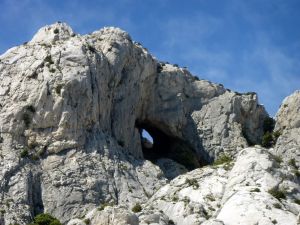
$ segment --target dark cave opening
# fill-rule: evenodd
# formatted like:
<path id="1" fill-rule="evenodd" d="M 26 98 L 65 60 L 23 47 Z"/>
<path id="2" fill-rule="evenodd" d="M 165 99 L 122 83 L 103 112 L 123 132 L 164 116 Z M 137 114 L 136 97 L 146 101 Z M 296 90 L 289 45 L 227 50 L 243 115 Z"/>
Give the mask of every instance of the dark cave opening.
<path id="1" fill-rule="evenodd" d="M 161 158 L 167 158 L 171 159 L 180 164 L 190 171 L 201 166 L 197 155 L 192 147 L 186 142 L 177 137 L 171 135 L 167 132 L 159 128 L 150 122 L 137 122 L 136 126 L 139 130 L 141 137 L 141 141 L 143 153 L 144 158 L 153 162 L 154 163 Z"/>

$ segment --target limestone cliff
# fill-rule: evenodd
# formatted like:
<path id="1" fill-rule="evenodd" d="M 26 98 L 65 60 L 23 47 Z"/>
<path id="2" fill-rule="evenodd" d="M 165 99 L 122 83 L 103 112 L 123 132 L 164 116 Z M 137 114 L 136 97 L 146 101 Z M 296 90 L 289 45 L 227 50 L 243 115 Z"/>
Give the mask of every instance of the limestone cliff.
<path id="1" fill-rule="evenodd" d="M 27 224 L 39 213 L 48 212 L 67 224 L 83 224 L 82 220 L 73 218 L 85 217 L 93 224 L 180 224 L 236 224 L 246 218 L 241 216 L 232 222 L 228 220 L 228 210 L 237 207 L 239 199 L 245 198 L 245 208 L 254 200 L 257 208 L 276 203 L 266 189 L 281 185 L 283 172 L 293 188 L 286 202 L 282 203 L 280 213 L 271 207 L 270 221 L 276 217 L 279 224 L 287 218 L 294 223 L 300 206 L 291 202 L 299 197 L 299 180 L 280 168 L 272 172 L 274 161 L 267 150 L 247 147 L 261 142 L 264 131 L 263 123 L 269 116 L 254 93 L 241 94 L 226 89 L 221 85 L 194 77 L 187 69 L 159 61 L 138 43 L 134 42 L 127 33 L 117 28 L 104 28 L 91 34 L 82 36 L 74 33 L 70 27 L 63 23 L 57 23 L 40 29 L 30 42 L 10 49 L 0 56 L 0 174 L 0 224 Z M 291 112 L 281 109 L 275 129 L 290 127 L 289 132 L 299 132 L 292 130 L 300 124 L 284 118 Z M 203 167 L 225 156 L 238 160 L 226 170 L 221 168 Z M 142 129 L 148 130 L 154 140 L 153 145 L 147 145 L 142 138 Z M 212 209 L 204 199 L 207 194 L 214 194 L 216 201 Z M 143 212 L 135 214 L 129 210 L 137 203 L 144 205 Z M 296 148 L 293 152 L 299 152 L 299 134 L 292 135 Z M 272 151 L 283 153 L 290 150 L 281 150 L 282 144 L 278 144 Z M 215 181 L 219 186 L 215 194 L 210 187 Z M 262 187 L 259 194 L 250 191 L 257 186 Z M 175 204 L 170 203 L 173 195 L 179 201 Z M 284 142 L 284 132 L 277 143 Z M 241 181 L 237 182 L 234 176 L 241 176 Z M 283 164 L 288 168 L 288 158 Z M 201 188 L 202 181 L 208 185 Z M 110 205 L 100 210 L 95 208 Z M 243 162 L 250 167 L 243 168 Z M 190 197 L 188 204 L 184 197 Z M 184 184 L 185 179 L 193 180 Z M 264 216 L 269 212 L 261 211 Z M 292 109 L 295 115 L 298 109 Z M 262 197 L 261 202 L 255 200 Z M 194 187 L 198 190 L 193 194 Z"/>

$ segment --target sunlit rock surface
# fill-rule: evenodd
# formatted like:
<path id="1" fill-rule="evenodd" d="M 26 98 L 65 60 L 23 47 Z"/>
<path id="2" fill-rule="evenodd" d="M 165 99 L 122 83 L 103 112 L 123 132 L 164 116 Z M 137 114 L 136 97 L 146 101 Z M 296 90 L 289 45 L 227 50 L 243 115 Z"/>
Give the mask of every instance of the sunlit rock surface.
<path id="1" fill-rule="evenodd" d="M 299 213 L 299 170 L 299 125 L 297 121 L 299 109 L 299 92 L 286 99 L 277 116 L 276 129 L 282 132 L 275 147 L 269 151 L 258 146 L 252 149 L 247 146 L 261 143 L 263 132 L 263 122 L 269 116 L 259 103 L 256 93 L 242 94 L 225 89 L 222 85 L 196 78 L 186 69 L 156 60 L 143 46 L 132 40 L 129 34 L 117 28 L 104 28 L 91 34 L 82 36 L 74 33 L 67 24 L 58 23 L 41 28 L 29 43 L 9 49 L 0 58 L 0 225 L 29 224 L 35 215 L 46 212 L 56 217 L 65 224 L 85 224 L 87 220 L 94 224 L 223 224 L 274 224 L 276 219 L 277 224 L 295 224 Z M 285 198 L 278 200 L 267 191 L 273 188 L 284 190 Z M 232 158 L 231 162 L 215 166 L 208 165 L 221 158 L 224 154 Z M 147 130 L 153 138 L 152 146 L 143 141 L 142 130 Z M 272 155 L 280 156 L 284 159 L 279 164 L 275 159 Z M 140 212 L 131 210 L 137 204 L 141 206 Z"/>

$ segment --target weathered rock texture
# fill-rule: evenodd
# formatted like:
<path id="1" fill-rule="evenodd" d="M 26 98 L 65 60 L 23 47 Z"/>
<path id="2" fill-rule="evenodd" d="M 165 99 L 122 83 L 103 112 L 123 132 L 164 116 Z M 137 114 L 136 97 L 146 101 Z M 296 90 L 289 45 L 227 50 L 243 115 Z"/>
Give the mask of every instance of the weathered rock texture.
<path id="1" fill-rule="evenodd" d="M 0 188 L 0 224 L 28 224 L 37 213 L 48 212 L 66 223 L 71 219 L 85 217 L 95 224 L 169 224 L 173 221 L 178 224 L 198 224 L 202 222 L 209 224 L 236 224 L 227 218 L 227 210 L 238 208 L 227 194 L 234 188 L 227 185 L 240 186 L 233 182 L 234 176 L 222 169 L 202 168 L 178 177 L 169 184 L 166 182 L 182 173 L 210 163 L 225 153 L 235 158 L 241 150 L 251 144 L 259 144 L 263 133 L 263 122 L 268 115 L 254 93 L 240 94 L 226 89 L 222 86 L 205 80 L 197 79 L 185 69 L 157 61 L 145 48 L 133 41 L 127 33 L 117 28 L 105 28 L 89 35 L 81 36 L 74 33 L 70 27 L 63 23 L 58 23 L 41 28 L 31 41 L 23 45 L 10 49 L 0 57 Z M 195 197 L 191 188 L 183 192 L 185 178 L 190 176 L 206 185 L 207 189 L 199 189 Z M 290 212 L 274 213 L 274 219 L 278 215 L 289 218 L 292 223 L 299 208 L 286 202 L 282 207 Z M 263 191 L 261 201 L 253 200 L 252 195 L 241 188 L 236 197 L 251 198 L 259 207 L 263 207 L 264 198 L 273 203 L 274 199 Z M 145 144 L 142 138 L 142 129 L 146 129 L 152 136 L 154 140 L 153 146 Z M 206 192 L 212 192 L 220 205 L 210 204 L 203 201 Z M 129 211 L 136 203 L 145 204 L 145 209 L 137 215 Z M 256 159 L 267 154 L 262 150 L 253 149 Z M 175 204 L 168 202 L 173 194 L 178 196 L 179 202 Z M 292 183 L 294 190 L 291 199 L 297 196 L 299 185 Z M 108 204 L 116 206 L 98 210 L 94 209 Z M 158 202 L 162 192 L 168 201 Z M 73 220 L 68 224 L 83 224 L 82 220 Z M 195 198 L 186 204 L 185 196 Z M 214 212 L 206 207 L 216 207 L 219 211 Z M 211 189 L 216 181 L 220 189 Z M 252 167 L 245 171 L 245 177 L 250 174 Z M 253 177 L 254 187 L 260 178 Z M 262 190 L 280 183 L 274 182 Z M 209 219 L 207 215 L 212 215 L 214 219 Z M 98 222 L 103 220 L 111 222 L 105 223 Z M 259 171 L 257 176 L 264 174 Z"/>
<path id="2" fill-rule="evenodd" d="M 293 164 L 295 165 L 296 169 L 300 168 L 300 91 L 296 91 L 285 99 L 284 100 L 276 116 L 276 123 L 275 130 L 280 132 L 281 134 L 277 141 L 277 143 L 274 149 L 275 154 L 282 156 L 285 161 L 290 162 L 292 160 L 296 161 Z"/>

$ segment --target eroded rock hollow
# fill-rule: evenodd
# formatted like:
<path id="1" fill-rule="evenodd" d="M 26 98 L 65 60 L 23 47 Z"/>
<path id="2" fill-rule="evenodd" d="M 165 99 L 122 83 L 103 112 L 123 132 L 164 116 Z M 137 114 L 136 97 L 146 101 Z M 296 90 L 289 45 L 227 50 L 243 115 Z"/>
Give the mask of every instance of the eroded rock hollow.
<path id="1" fill-rule="evenodd" d="M 91 34 L 82 36 L 74 33 L 70 27 L 62 22 L 41 28 L 29 43 L 10 49 L 0 57 L 0 129 L 1 134 L 0 151 L 0 202 L 2 211 L 0 215 L 0 224 L 27 224 L 39 213 L 48 212 L 66 223 L 71 219 L 84 216 L 91 210 L 103 204 L 131 207 L 138 203 L 145 203 L 162 187 L 179 175 L 211 163 L 224 153 L 235 159 L 240 151 L 248 146 L 261 143 L 263 132 L 263 121 L 269 117 L 263 106 L 259 104 L 256 93 L 242 94 L 228 90 L 221 85 L 197 78 L 186 69 L 159 61 L 138 43 L 134 42 L 127 33 L 117 28 L 104 28 Z M 144 215 L 138 218 L 131 214 L 126 214 L 125 209 L 109 208 L 98 217 L 106 218 L 113 214 L 127 215 L 128 223 L 133 224 L 143 221 Z M 147 143 L 140 134 L 144 128 L 153 136 L 153 144 Z M 173 214 L 163 209 L 158 217 L 162 221 L 169 221 Z M 174 217 L 173 221 L 179 220 L 178 224 L 191 224 L 191 220 L 185 221 Z M 69 224 L 79 224 L 83 221 L 74 221 Z M 124 224 L 120 222 L 111 224 Z"/>

